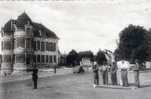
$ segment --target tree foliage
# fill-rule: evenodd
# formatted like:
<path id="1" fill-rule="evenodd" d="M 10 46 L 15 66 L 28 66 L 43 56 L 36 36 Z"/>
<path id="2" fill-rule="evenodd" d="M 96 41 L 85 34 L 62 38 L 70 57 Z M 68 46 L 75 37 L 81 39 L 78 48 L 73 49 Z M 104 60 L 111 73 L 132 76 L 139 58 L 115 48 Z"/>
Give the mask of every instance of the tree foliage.
<path id="1" fill-rule="evenodd" d="M 150 30 L 149 28 L 148 33 L 147 32 L 145 36 L 146 42 L 145 41 L 146 47 L 146 55 L 147 53 L 146 58 L 147 56 L 146 60 L 148 61 L 151 61 L 151 28 Z"/>
<path id="2" fill-rule="evenodd" d="M 138 60 L 144 61 L 146 58 L 147 53 L 146 52 L 147 48 L 146 44 L 146 40 L 145 38 L 147 33 L 148 33 L 146 29 L 145 29 L 141 26 L 129 25 L 129 26 L 125 28 L 120 32 L 119 37 L 119 43 L 118 47 L 115 51 L 115 56 L 117 60 L 124 59 L 129 61 L 134 62 L 135 59 L 140 59 Z"/>
<path id="3" fill-rule="evenodd" d="M 102 65 L 107 62 L 107 60 L 103 51 L 99 50 L 97 53 L 96 58 L 97 63 L 100 65 Z"/>
<path id="4" fill-rule="evenodd" d="M 74 50 L 71 50 L 67 56 L 67 64 L 71 66 L 75 66 L 75 65 L 79 64 L 79 57 L 78 53 Z"/>

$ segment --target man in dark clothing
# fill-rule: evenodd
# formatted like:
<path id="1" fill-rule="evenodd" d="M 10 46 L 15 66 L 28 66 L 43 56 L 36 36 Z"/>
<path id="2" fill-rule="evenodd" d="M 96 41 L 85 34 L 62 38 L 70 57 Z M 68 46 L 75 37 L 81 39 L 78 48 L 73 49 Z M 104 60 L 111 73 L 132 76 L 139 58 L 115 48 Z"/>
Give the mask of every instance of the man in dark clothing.
<path id="1" fill-rule="evenodd" d="M 99 85 L 99 69 L 96 63 L 94 63 L 93 67 L 92 67 L 94 75 L 94 87 L 96 87 L 96 85 Z"/>
<path id="2" fill-rule="evenodd" d="M 134 75 L 135 82 L 135 86 L 139 88 L 140 87 L 139 74 L 139 63 L 137 59 L 136 58 L 135 62 Z"/>
<path id="3" fill-rule="evenodd" d="M 112 83 L 113 85 L 117 85 L 117 66 L 115 62 L 114 61 L 111 67 L 111 77 Z"/>
<path id="4" fill-rule="evenodd" d="M 54 72 L 56 75 L 56 69 L 57 69 L 55 64 L 54 67 Z"/>
<path id="5" fill-rule="evenodd" d="M 32 78 L 34 86 L 34 89 L 37 89 L 37 85 L 38 75 L 38 69 L 36 68 L 33 69 Z"/>

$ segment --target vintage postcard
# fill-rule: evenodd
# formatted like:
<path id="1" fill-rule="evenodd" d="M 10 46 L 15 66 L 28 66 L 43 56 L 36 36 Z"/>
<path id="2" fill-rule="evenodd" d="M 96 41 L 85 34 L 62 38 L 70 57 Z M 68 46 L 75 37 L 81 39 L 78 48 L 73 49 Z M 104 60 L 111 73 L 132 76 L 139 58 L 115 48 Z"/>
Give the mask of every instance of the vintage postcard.
<path id="1" fill-rule="evenodd" d="M 0 99 L 112 99 L 151 99 L 151 89 L 151 0 L 1 0 L 0 3 Z"/>

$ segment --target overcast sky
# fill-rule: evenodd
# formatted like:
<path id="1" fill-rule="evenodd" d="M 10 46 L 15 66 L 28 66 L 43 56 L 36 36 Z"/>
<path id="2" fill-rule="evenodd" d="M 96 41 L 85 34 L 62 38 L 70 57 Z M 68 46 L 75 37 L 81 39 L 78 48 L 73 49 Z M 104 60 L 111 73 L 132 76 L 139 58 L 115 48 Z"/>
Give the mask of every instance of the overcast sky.
<path id="1" fill-rule="evenodd" d="M 55 32 L 58 37 L 60 38 L 59 43 L 59 48 L 61 52 L 68 52 L 72 49 L 74 49 L 78 51 L 90 50 L 96 53 L 99 49 L 108 49 L 112 50 L 116 49 L 117 46 L 116 41 L 118 39 L 119 33 L 122 29 L 130 24 L 139 25 L 143 26 L 148 29 L 151 25 L 151 0 L 95 0 L 73 0 L 75 1 L 67 0 L 62 1 L 60 0 L 53 0 L 51 1 L 43 1 L 32 2 L 34 1 L 27 2 L 15 1 L 17 2 L 6 1 L 0 2 L 0 26 L 2 27 L 10 18 L 15 19 L 16 19 L 18 15 L 19 15 L 25 11 L 31 18 L 33 21 L 38 22 L 43 24 L 51 30 Z"/>

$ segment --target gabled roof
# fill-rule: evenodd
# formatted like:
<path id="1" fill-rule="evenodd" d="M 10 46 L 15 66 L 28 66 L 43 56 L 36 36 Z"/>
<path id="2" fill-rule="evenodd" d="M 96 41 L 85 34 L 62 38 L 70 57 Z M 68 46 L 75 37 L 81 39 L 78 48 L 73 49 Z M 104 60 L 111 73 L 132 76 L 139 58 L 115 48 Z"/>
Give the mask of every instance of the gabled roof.
<path id="1" fill-rule="evenodd" d="M 31 25 L 32 22 L 29 16 L 24 12 L 25 13 L 23 13 L 19 16 L 18 17 L 16 21 L 16 26 L 19 27 L 23 27 L 23 29 L 25 25 L 28 24 L 28 21 Z"/>
<path id="2" fill-rule="evenodd" d="M 27 24 L 29 24 L 33 26 L 33 30 L 34 36 L 39 37 L 43 37 L 50 38 L 59 39 L 55 33 L 47 28 L 43 25 L 39 23 L 33 22 L 28 15 L 24 12 L 23 14 L 22 12 L 21 16 L 20 14 L 16 20 L 11 20 L 13 19 L 10 20 L 5 24 L 3 29 L 5 33 L 13 33 L 15 30 L 15 28 L 13 24 L 15 24 L 17 28 L 25 29 L 24 28 L 24 26 Z M 41 36 L 40 33 L 39 32 L 41 32 Z"/>
<path id="3" fill-rule="evenodd" d="M 42 24 L 33 22 L 33 24 L 32 22 L 33 28 L 34 36 L 38 37 L 42 36 L 43 37 L 47 37 L 54 38 L 58 39 L 58 38 L 55 33 L 47 28 L 43 25 Z M 41 34 L 41 36 L 39 32 L 43 33 Z"/>

